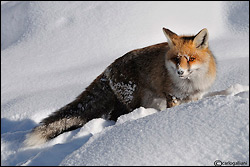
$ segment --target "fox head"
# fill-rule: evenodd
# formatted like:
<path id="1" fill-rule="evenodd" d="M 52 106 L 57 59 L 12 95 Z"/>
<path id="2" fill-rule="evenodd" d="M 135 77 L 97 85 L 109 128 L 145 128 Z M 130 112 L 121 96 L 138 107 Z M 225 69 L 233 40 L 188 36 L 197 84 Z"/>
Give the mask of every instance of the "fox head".
<path id="1" fill-rule="evenodd" d="M 168 29 L 164 28 L 163 27 L 163 31 L 168 41 L 169 49 L 166 55 L 165 63 L 168 70 L 174 75 L 182 79 L 189 79 L 195 76 L 200 75 L 202 71 L 206 70 L 208 67 L 209 60 L 210 56 L 210 52 L 208 48 L 208 32 L 206 28 L 202 29 L 200 32 L 193 36 L 179 36 L 173 32 Z"/>

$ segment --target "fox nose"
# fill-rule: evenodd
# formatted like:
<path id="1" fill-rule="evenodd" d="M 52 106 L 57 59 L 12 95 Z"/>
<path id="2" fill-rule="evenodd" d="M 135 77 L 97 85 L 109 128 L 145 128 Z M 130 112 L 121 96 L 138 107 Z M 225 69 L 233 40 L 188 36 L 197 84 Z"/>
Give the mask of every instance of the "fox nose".
<path id="1" fill-rule="evenodd" d="M 184 71 L 182 70 L 178 70 L 177 72 L 179 75 L 183 75 Z"/>

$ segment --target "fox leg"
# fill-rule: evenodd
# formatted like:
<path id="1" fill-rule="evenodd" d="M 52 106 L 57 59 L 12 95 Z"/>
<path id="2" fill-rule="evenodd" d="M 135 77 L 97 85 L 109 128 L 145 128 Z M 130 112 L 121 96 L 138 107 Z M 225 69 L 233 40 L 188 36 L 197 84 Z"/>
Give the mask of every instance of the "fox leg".
<path id="1" fill-rule="evenodd" d="M 182 99 L 177 98 L 174 96 L 169 94 L 167 96 L 166 94 L 167 108 L 169 108 L 179 105 L 183 103 L 186 103 L 199 100 L 202 99 L 204 93 L 197 93 L 192 96 Z"/>
<path id="2" fill-rule="evenodd" d="M 163 97 L 155 96 L 157 95 L 150 90 L 146 90 L 143 92 L 143 96 L 142 100 L 141 105 L 142 106 L 146 108 L 153 108 L 157 110 L 161 111 L 166 109 L 166 101 L 163 95 Z"/>

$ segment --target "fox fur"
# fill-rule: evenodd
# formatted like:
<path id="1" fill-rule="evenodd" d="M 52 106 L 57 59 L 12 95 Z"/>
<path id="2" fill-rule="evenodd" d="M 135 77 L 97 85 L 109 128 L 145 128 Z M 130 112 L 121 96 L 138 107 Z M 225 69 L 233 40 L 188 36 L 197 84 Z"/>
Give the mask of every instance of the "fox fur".
<path id="1" fill-rule="evenodd" d="M 87 122 L 95 118 L 103 118 L 116 121 L 119 116 L 126 114 L 141 106 L 148 108 L 154 108 L 160 110 L 178 105 L 184 103 L 200 99 L 207 90 L 211 87 L 215 80 L 216 76 L 216 62 L 214 57 L 208 46 L 208 33 L 207 29 L 203 29 L 197 34 L 193 36 L 179 36 L 168 29 L 163 28 L 163 31 L 166 36 L 168 41 L 143 48 L 134 50 L 127 53 L 123 56 L 117 59 L 110 65 L 72 102 L 53 113 L 42 121 L 38 126 L 33 129 L 24 142 L 28 146 L 32 146 L 42 144 L 51 139 L 67 131 L 73 130 L 83 126 Z"/>

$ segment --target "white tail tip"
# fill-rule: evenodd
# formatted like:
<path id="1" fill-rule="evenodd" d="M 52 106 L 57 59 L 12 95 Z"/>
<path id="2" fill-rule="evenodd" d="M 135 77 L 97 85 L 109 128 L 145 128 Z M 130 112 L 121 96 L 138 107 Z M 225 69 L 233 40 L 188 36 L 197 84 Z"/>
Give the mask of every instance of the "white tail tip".
<path id="1" fill-rule="evenodd" d="M 43 144 L 47 141 L 42 135 L 37 132 L 33 132 L 29 133 L 27 136 L 26 134 L 26 138 L 24 142 L 24 145 L 27 147 L 37 146 Z"/>

